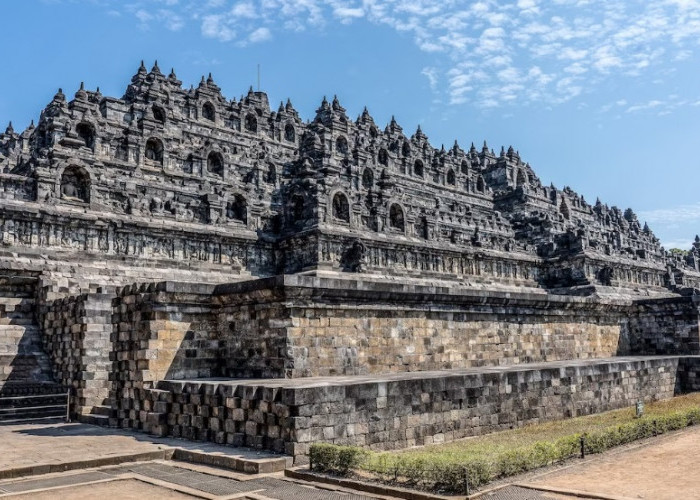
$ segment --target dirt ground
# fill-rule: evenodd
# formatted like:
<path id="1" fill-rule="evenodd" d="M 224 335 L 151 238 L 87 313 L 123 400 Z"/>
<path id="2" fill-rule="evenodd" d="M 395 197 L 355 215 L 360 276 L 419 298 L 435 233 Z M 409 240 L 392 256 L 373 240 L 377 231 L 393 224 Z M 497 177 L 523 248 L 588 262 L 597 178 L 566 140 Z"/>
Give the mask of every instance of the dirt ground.
<path id="1" fill-rule="evenodd" d="M 93 484 L 88 484 L 66 488 L 29 493 L 15 496 L 11 496 L 12 500 L 92 500 L 100 498 L 107 499 L 134 500 L 191 500 L 202 498 L 188 495 L 170 489 L 156 486 L 134 479 L 126 479 Z"/>
<path id="2" fill-rule="evenodd" d="M 670 435 L 658 438 L 639 447 L 604 454 L 585 463 L 528 480 L 526 484 L 579 491 L 620 498 L 655 500 L 700 500 L 700 428 L 696 427 Z"/>

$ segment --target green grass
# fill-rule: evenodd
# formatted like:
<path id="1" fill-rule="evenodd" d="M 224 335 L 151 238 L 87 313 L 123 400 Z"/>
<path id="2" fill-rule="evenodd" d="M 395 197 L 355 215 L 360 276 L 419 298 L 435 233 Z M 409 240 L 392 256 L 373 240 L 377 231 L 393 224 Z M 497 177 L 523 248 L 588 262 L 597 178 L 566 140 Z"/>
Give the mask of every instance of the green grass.
<path id="1" fill-rule="evenodd" d="M 358 448 L 327 445 L 312 445 L 311 458 L 315 469 L 347 474 L 355 471 L 379 480 L 390 480 L 452 492 L 463 492 L 465 476 L 472 487 L 485 484 L 493 480 L 545 466 L 580 455 L 580 437 L 584 436 L 586 453 L 596 453 L 643 438 L 700 423 L 700 392 L 658 402 L 646 404 L 643 418 L 635 418 L 635 409 L 631 407 L 595 415 L 530 425 L 515 429 L 461 440 L 449 443 L 384 453 L 367 452 Z"/>

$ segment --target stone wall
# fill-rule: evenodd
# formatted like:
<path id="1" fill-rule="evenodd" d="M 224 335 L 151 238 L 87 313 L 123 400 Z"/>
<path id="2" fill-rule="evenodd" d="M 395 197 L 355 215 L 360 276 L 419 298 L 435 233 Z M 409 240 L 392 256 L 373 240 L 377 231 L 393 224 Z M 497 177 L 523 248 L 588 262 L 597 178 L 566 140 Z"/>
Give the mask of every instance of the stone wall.
<path id="1" fill-rule="evenodd" d="M 134 412 L 132 389 L 137 388 L 151 388 L 157 381 L 169 378 L 181 379 L 210 377 L 218 375 L 220 361 L 218 335 L 209 304 L 213 286 L 165 282 L 156 284 L 124 287 L 113 301 L 112 318 L 113 325 L 111 358 L 113 362 L 113 376 L 112 407 L 122 426 L 130 427 L 130 421 L 139 418 Z"/>
<path id="2" fill-rule="evenodd" d="M 228 360 L 224 375 L 237 376 L 289 377 L 368 374 L 503 365 L 572 359 L 602 358 L 617 355 L 620 344 L 627 344 L 628 317 L 636 311 L 631 302 L 592 299 L 544 294 L 487 291 L 465 286 L 439 287 L 402 281 L 386 282 L 308 277 L 294 275 L 216 287 L 214 301 L 222 306 L 218 313 L 221 338 L 226 340 L 224 359 Z"/>
<path id="3" fill-rule="evenodd" d="M 620 350 L 620 354 L 640 353 L 649 354 L 700 354 L 700 296 L 691 295 L 683 297 L 639 301 L 635 302 L 636 313 L 629 316 L 629 345 L 625 346 Z"/>
<path id="4" fill-rule="evenodd" d="M 112 326 L 111 319 L 113 294 L 108 293 L 90 293 L 42 303 L 40 307 L 40 323 L 42 327 L 43 345 L 51 360 L 55 380 L 65 387 L 72 388 L 76 413 L 89 414 L 95 406 L 100 406 L 109 401 L 110 389 L 110 375 L 112 371 L 112 363 L 110 359 Z"/>
<path id="5" fill-rule="evenodd" d="M 651 401 L 672 397 L 679 389 L 679 369 L 688 359 L 678 357 L 639 357 L 580 362 L 557 362 L 519 367 L 399 374 L 383 377 L 334 378 L 308 381 L 265 381 L 237 382 L 169 381 L 158 383 L 158 389 L 133 389 L 135 426 L 151 433 L 268 449 L 293 455 L 297 461 L 302 461 L 311 443 L 320 441 L 361 446 L 376 450 L 397 449 L 411 446 L 451 441 L 459 438 L 513 428 L 526 424 L 594 413 L 633 405 L 638 400 Z M 698 367 L 698 358 L 690 358 L 693 371 Z"/>

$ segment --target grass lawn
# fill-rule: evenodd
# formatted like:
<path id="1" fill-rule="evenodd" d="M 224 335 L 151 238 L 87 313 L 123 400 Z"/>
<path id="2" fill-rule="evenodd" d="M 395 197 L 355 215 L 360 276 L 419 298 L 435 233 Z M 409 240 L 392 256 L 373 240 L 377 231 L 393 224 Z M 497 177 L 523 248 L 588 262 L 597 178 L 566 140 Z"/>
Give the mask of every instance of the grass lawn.
<path id="1" fill-rule="evenodd" d="M 401 455 L 407 457 L 436 457 L 465 458 L 478 457 L 486 459 L 498 456 L 515 448 L 531 445 L 541 441 L 553 442 L 560 438 L 575 435 L 596 433 L 628 423 L 637 421 L 634 406 L 593 415 L 529 425 L 515 429 L 460 440 L 438 445 L 433 445 L 386 453 L 392 455 Z M 667 400 L 646 404 L 644 408 L 644 420 L 653 420 L 676 412 L 700 408 L 700 392 L 681 396 Z"/>
<path id="2" fill-rule="evenodd" d="M 359 448 L 320 444 L 312 445 L 311 458 L 315 470 L 328 471 L 342 474 L 359 473 L 365 477 L 451 492 L 462 493 L 467 481 L 471 487 L 483 485 L 493 480 L 545 466 L 580 455 L 580 438 L 584 438 L 586 453 L 598 453 L 619 445 L 688 426 L 700 424 L 700 392 L 646 404 L 643 418 L 635 418 L 635 408 L 630 407 L 594 415 L 529 425 L 515 429 L 442 444 L 389 452 L 369 452 Z"/>

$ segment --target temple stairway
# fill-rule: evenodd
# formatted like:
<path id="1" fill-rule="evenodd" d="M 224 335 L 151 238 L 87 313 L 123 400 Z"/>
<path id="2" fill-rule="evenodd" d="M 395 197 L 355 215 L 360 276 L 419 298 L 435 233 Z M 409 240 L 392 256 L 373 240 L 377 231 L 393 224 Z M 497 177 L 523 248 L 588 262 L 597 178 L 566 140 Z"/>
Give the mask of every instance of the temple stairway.
<path id="1" fill-rule="evenodd" d="M 8 274 L 2 273 L 0 277 L 0 422 L 34 419 L 55 418 L 65 415 L 66 395 L 62 387 L 53 380 L 50 360 L 42 347 L 40 330 L 35 318 L 35 294 L 36 278 L 31 276 Z"/>

